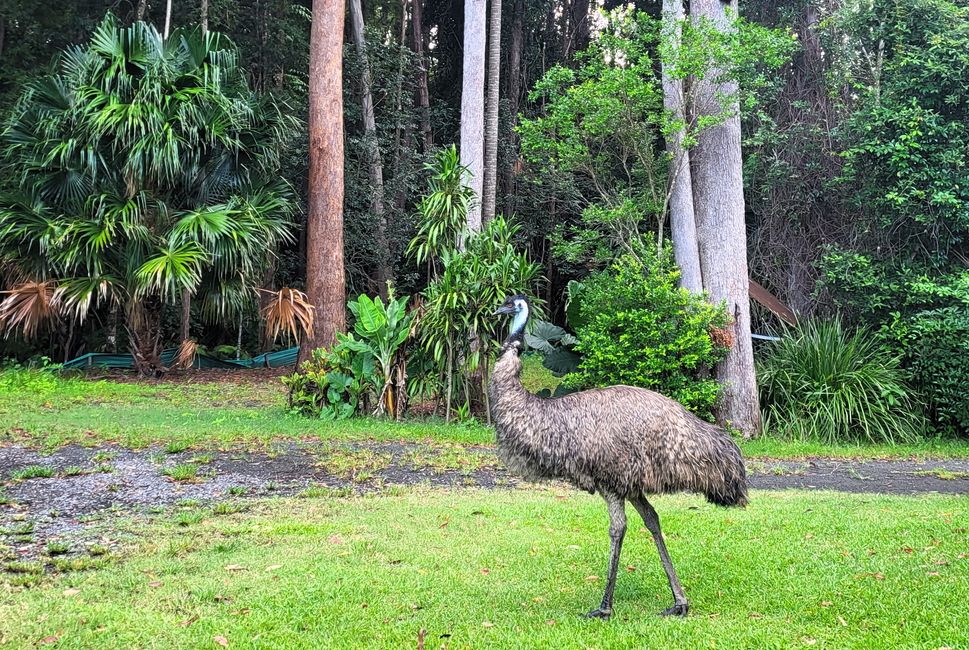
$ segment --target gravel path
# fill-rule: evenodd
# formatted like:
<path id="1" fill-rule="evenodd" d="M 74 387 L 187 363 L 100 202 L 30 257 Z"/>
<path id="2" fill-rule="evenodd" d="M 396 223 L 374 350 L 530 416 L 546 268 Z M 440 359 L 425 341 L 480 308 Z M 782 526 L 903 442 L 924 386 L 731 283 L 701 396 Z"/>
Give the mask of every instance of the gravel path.
<path id="1" fill-rule="evenodd" d="M 36 556 L 50 539 L 69 536 L 73 539 L 110 542 L 101 523 L 112 514 L 152 511 L 185 502 L 208 502 L 237 498 L 298 494 L 312 485 L 366 491 L 396 484 L 410 485 L 494 487 L 518 483 L 500 467 L 491 449 L 396 443 L 281 443 L 262 452 L 230 451 L 164 453 L 162 448 L 131 450 L 110 446 L 95 448 L 67 446 L 49 455 L 18 446 L 0 447 L 0 549 L 24 558 Z M 923 461 L 861 461 L 818 459 L 799 461 L 752 460 L 747 461 L 752 489 L 815 489 L 894 494 L 942 493 L 969 494 L 969 460 Z M 184 469 L 197 471 L 196 480 L 175 481 L 163 472 Z M 35 467 L 51 468 L 54 476 L 12 480 Z"/>

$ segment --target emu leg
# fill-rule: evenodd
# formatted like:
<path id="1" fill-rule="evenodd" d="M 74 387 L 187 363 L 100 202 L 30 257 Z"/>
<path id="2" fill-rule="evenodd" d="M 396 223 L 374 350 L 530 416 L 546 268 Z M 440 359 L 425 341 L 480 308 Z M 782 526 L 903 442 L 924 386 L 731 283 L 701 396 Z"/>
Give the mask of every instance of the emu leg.
<path id="1" fill-rule="evenodd" d="M 652 505 L 645 498 L 631 499 L 634 506 L 639 513 L 652 536 L 657 547 L 674 599 L 674 605 L 661 613 L 665 616 L 669 615 L 684 616 L 688 613 L 688 603 L 666 548 L 661 529 L 659 517 Z"/>
<path id="2" fill-rule="evenodd" d="M 610 538 L 610 556 L 607 581 L 604 594 L 599 607 L 585 615 L 590 618 L 599 618 L 608 619 L 612 613 L 612 602 L 618 566 L 622 544 L 626 528 L 625 499 L 616 496 L 604 494 L 608 509 L 610 520 L 609 534 Z"/>

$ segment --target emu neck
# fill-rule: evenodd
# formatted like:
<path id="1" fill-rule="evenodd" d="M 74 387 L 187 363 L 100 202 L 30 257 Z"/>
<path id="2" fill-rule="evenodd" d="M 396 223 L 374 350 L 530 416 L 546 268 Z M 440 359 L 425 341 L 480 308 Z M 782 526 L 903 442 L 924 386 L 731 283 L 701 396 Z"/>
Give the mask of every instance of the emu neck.
<path id="1" fill-rule="evenodd" d="M 505 343 L 493 369 L 489 390 L 489 395 L 492 413 L 500 441 L 511 437 L 520 438 L 531 438 L 532 432 L 525 432 L 520 425 L 530 419 L 522 415 L 535 415 L 536 409 L 540 408 L 540 399 L 528 392 L 523 386 L 520 379 L 522 364 L 519 356 L 520 342 L 511 336 Z"/>

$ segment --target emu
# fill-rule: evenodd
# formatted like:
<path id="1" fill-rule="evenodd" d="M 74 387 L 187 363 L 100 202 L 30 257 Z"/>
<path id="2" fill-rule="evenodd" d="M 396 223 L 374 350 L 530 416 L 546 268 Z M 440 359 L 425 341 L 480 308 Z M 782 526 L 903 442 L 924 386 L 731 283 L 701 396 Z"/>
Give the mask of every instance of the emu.
<path id="1" fill-rule="evenodd" d="M 514 472 L 529 480 L 563 479 L 590 493 L 599 493 L 606 501 L 609 517 L 610 554 L 605 591 L 599 606 L 585 616 L 607 619 L 611 616 L 617 570 L 626 527 L 625 501 L 629 500 L 642 518 L 655 543 L 675 601 L 662 615 L 686 616 L 689 605 L 666 548 L 658 515 L 646 496 L 684 491 L 703 493 L 709 501 L 722 506 L 746 506 L 747 498 L 745 467 L 739 448 L 725 431 L 694 416 L 678 402 L 646 389 L 620 385 L 584 391 L 544 400 L 526 391 L 520 382 L 521 362 L 519 355 L 531 305 L 522 294 L 508 298 L 494 314 L 515 314 L 508 337 L 502 345 L 488 388 L 492 418 L 496 428 L 499 458 Z"/>

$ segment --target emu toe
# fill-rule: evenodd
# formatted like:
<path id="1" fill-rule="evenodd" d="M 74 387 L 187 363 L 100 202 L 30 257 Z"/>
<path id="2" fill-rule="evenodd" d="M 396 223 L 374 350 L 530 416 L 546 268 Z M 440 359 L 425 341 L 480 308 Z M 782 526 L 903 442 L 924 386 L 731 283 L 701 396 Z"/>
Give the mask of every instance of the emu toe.
<path id="1" fill-rule="evenodd" d="M 660 616 L 674 616 L 685 617 L 688 612 L 688 605 L 687 601 L 682 603 L 676 603 L 671 607 L 661 612 Z"/>
<path id="2" fill-rule="evenodd" d="M 607 620 L 611 617 L 612 611 L 611 609 L 605 609 L 600 607 L 591 611 L 584 615 L 587 618 L 596 618 L 600 619 Z"/>

